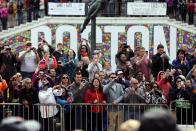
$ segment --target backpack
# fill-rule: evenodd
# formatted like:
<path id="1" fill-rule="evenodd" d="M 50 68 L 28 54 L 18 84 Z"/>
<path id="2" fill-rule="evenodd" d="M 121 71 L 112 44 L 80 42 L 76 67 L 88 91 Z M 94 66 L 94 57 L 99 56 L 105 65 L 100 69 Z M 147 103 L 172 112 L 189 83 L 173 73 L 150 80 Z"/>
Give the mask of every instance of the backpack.
<path id="1" fill-rule="evenodd" d="M 9 14 L 13 14 L 14 12 L 13 3 L 10 3 L 8 11 Z"/>

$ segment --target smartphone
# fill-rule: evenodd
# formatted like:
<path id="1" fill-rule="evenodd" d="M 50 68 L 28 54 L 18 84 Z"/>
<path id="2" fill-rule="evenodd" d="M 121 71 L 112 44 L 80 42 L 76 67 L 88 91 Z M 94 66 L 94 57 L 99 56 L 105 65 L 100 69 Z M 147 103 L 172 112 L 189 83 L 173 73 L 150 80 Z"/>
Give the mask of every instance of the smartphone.
<path id="1" fill-rule="evenodd" d="M 84 80 L 83 78 L 82 83 L 85 84 L 86 82 L 85 78 Z"/>
<path id="2" fill-rule="evenodd" d="M 62 61 L 58 61 L 58 64 L 62 64 Z"/>
<path id="3" fill-rule="evenodd" d="M 9 51 L 12 49 L 9 47 L 7 48 L 5 49 Z"/>

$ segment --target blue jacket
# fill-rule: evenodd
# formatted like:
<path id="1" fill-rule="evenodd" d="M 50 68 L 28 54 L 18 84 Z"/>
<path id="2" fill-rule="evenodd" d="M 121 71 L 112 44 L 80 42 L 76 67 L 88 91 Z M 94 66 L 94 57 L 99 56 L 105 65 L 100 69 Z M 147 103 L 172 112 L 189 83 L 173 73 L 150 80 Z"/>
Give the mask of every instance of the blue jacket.
<path id="1" fill-rule="evenodd" d="M 64 110 L 65 112 L 69 112 L 72 109 L 72 106 L 67 102 L 67 100 L 64 99 L 61 99 L 60 97 L 55 97 L 56 99 L 57 104 L 60 104 L 63 107 L 65 106 Z M 66 105 L 66 106 L 65 105 Z"/>
<path id="2" fill-rule="evenodd" d="M 188 72 L 190 68 L 189 64 L 187 60 L 186 59 L 182 65 L 181 62 L 179 59 L 175 59 L 177 60 L 173 60 L 172 64 L 172 68 L 177 69 L 183 70 L 182 71 L 184 76 L 185 75 L 188 73 Z"/>

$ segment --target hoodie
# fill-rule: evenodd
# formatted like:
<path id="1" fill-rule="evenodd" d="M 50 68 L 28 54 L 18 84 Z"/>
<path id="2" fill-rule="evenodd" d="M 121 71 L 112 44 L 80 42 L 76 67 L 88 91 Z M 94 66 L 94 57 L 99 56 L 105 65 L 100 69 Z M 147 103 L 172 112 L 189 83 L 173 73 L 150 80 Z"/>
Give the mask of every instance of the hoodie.
<path id="1" fill-rule="evenodd" d="M 161 91 L 166 98 L 169 103 L 169 90 L 171 89 L 171 85 L 167 80 L 167 78 L 163 78 L 162 80 L 160 74 L 164 72 L 165 71 L 160 71 L 157 76 L 157 83 Z"/>

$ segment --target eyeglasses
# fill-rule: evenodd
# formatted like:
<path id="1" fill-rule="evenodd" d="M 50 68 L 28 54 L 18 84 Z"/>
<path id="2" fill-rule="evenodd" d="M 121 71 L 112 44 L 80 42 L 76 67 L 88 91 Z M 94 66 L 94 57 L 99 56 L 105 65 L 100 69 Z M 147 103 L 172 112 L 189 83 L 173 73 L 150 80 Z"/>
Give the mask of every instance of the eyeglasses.
<path id="1" fill-rule="evenodd" d="M 176 82 L 178 83 L 182 81 L 178 80 Z"/>

